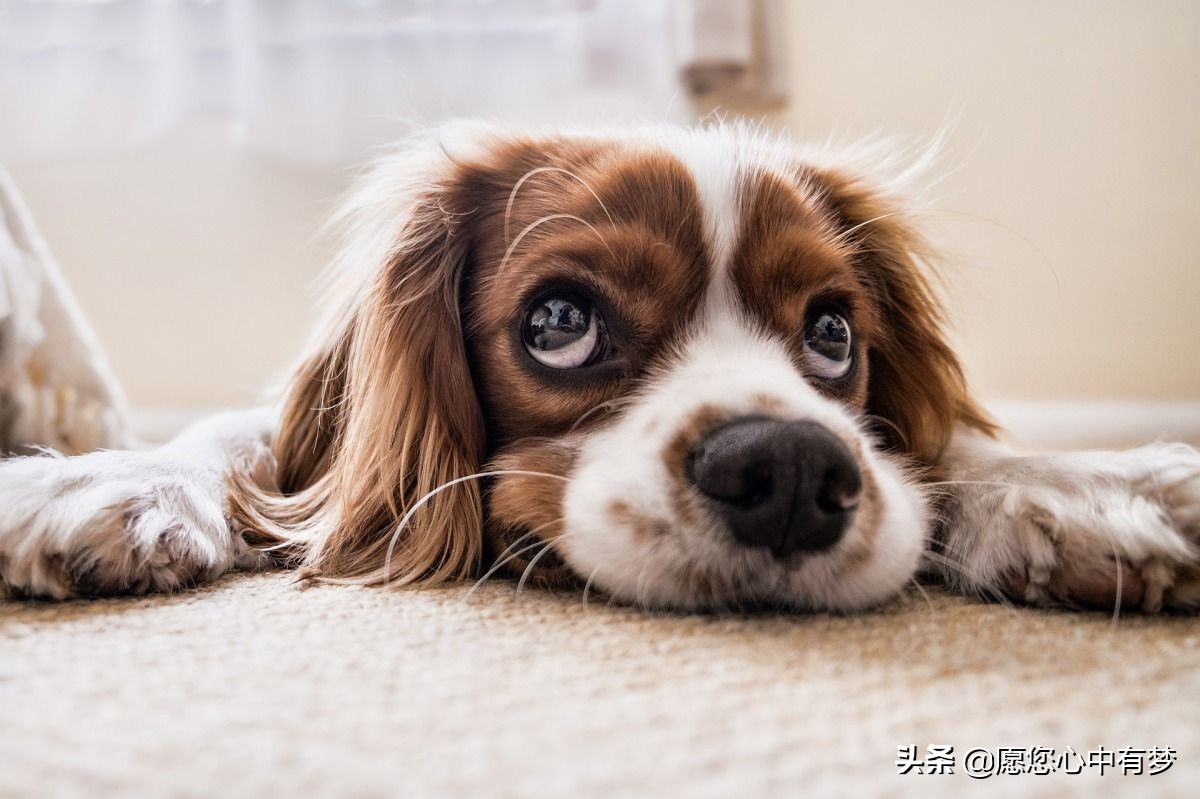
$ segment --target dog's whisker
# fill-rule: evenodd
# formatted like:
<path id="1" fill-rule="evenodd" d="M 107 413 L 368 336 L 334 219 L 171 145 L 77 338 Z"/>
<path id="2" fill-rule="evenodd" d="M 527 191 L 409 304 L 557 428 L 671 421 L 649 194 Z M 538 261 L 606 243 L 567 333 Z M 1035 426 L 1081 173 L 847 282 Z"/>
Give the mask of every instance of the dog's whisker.
<path id="1" fill-rule="evenodd" d="M 653 555 L 655 549 L 662 549 L 659 545 L 661 538 L 652 544 L 650 550 L 646 553 L 635 581 L 634 596 L 634 605 L 645 610 L 651 609 L 649 604 L 644 597 L 646 593 L 645 586 L 645 581 L 648 576 L 650 565 L 655 562 Z"/>
<path id="2" fill-rule="evenodd" d="M 1119 624 L 1121 607 L 1123 599 L 1124 579 L 1123 559 L 1120 553 L 1116 539 L 1112 532 L 1101 525 L 1096 529 L 1109 545 L 1113 556 L 1113 564 L 1115 571 L 1115 596 L 1110 625 L 1111 629 L 1116 630 Z"/>
<path id="3" fill-rule="evenodd" d="M 1063 291 L 1060 278 L 1052 260 L 1045 250 L 1032 239 L 1015 228 L 988 216 L 956 209 L 938 208 L 930 208 L 923 213 L 960 216 L 992 224 L 1001 230 L 1014 236 L 1033 250 L 1050 272 L 1056 284 L 1056 289 L 1060 297 Z"/>
<path id="4" fill-rule="evenodd" d="M 854 225 L 844 231 L 832 240 L 833 246 L 839 246 L 850 243 L 852 235 L 863 228 L 875 223 L 888 219 L 905 215 L 903 212 L 895 211 L 878 215 Z"/>
<path id="5" fill-rule="evenodd" d="M 947 487 L 962 485 L 976 485 L 991 486 L 1013 488 L 1025 488 L 1021 484 L 1003 481 L 983 480 L 946 480 L 942 481 L 933 481 L 921 483 L 924 488 Z"/>
<path id="6" fill-rule="evenodd" d="M 962 562 L 954 560 L 947 555 L 928 547 L 923 554 L 922 558 L 932 561 L 949 570 L 955 575 L 961 578 L 963 585 L 973 587 L 984 593 L 994 601 L 1005 607 L 1011 612 L 1015 612 L 1015 607 L 1011 601 L 998 586 L 971 573 Z"/>
<path id="7" fill-rule="evenodd" d="M 883 424 L 895 432 L 906 449 L 910 446 L 908 439 L 903 430 L 894 422 L 887 418 L 877 414 L 863 414 L 861 418 L 865 421 L 875 421 Z"/>
<path id="8" fill-rule="evenodd" d="M 488 579 L 505 565 L 525 553 L 536 549 L 548 542 L 539 539 L 517 550 L 501 561 L 496 562 L 479 580 L 475 582 L 463 600 L 468 600 L 473 596 L 475 591 Z"/>
<path id="9" fill-rule="evenodd" d="M 539 560 L 552 549 L 555 544 L 563 535 L 544 541 L 544 546 L 529 562 L 523 571 L 517 587 L 516 592 L 519 595 L 522 591 L 528 579 Z"/>
<path id="10" fill-rule="evenodd" d="M 470 599 L 475 590 L 497 571 L 513 558 L 527 550 L 523 548 L 514 552 L 514 548 L 519 546 L 523 542 L 535 535 L 536 530 L 530 530 L 513 541 L 499 554 L 487 570 L 472 586 L 464 599 Z"/>
<path id="11" fill-rule="evenodd" d="M 557 173 L 565 175 L 579 182 L 597 202 L 607 218 L 610 225 L 616 224 L 609 210 L 592 187 L 577 174 L 561 167 L 549 166 L 544 166 L 528 170 L 517 182 L 511 191 L 505 207 L 504 222 L 504 239 L 506 246 L 511 242 L 510 227 L 511 218 L 514 202 L 522 186 L 530 179 L 539 174 L 548 173 Z"/>
<path id="12" fill-rule="evenodd" d="M 548 478 L 568 482 L 567 478 L 549 473 L 530 470 L 507 469 L 503 470 L 490 470 L 463 476 L 446 482 L 427 492 L 414 503 L 399 521 L 391 538 L 385 554 L 383 586 L 389 586 L 391 577 L 390 568 L 395 549 L 401 535 L 414 515 L 433 497 L 452 487 L 466 482 L 498 476 L 519 476 Z"/>
<path id="13" fill-rule="evenodd" d="M 622 404 L 620 399 L 613 399 L 598 404 L 586 411 L 576 419 L 568 430 L 568 434 L 573 433 L 578 427 L 581 424 L 593 415 L 601 411 L 609 410 Z"/>
<path id="14" fill-rule="evenodd" d="M 496 272 L 503 272 L 512 255 L 525 237 L 542 224 L 557 220 L 569 220 L 579 222 L 593 232 L 613 257 L 617 257 L 605 238 L 596 227 L 586 220 L 574 214 L 562 213 L 545 215 L 526 226 L 509 245 L 500 262 Z"/>
<path id="15" fill-rule="evenodd" d="M 931 599 L 915 575 L 909 579 L 910 584 L 911 584 L 923 598 L 928 610 L 933 610 L 933 604 Z"/>
<path id="16" fill-rule="evenodd" d="M 586 608 L 588 605 L 589 594 L 592 583 L 601 567 L 600 565 L 597 565 L 591 572 L 585 583 L 582 594 L 582 605 Z"/>

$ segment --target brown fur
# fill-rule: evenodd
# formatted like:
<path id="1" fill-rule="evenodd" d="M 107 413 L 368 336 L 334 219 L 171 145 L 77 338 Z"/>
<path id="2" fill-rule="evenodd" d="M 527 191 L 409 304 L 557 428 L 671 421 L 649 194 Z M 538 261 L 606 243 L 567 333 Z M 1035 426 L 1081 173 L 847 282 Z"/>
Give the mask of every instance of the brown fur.
<path id="1" fill-rule="evenodd" d="M 394 244 L 373 268 L 373 275 L 292 379 L 274 446 L 275 480 L 237 476 L 230 487 L 231 516 L 250 543 L 274 550 L 320 579 L 426 584 L 478 574 L 484 554 L 494 556 L 530 529 L 546 543 L 570 531 L 561 530 L 562 481 L 528 476 L 494 476 L 486 486 L 474 479 L 444 487 L 449 481 L 486 471 L 513 469 L 570 474 L 574 438 L 601 424 L 665 360 L 702 300 L 710 270 L 697 190 L 685 167 L 666 154 L 624 145 L 554 139 L 497 141 L 480 160 L 452 163 L 391 220 Z M 892 445 L 932 465 L 957 421 L 987 431 L 991 424 L 968 396 L 957 361 L 942 335 L 940 310 L 919 266 L 923 245 L 886 200 L 851 177 L 796 169 L 795 182 L 760 176 L 751 186 L 732 273 L 742 303 L 766 328 L 802 346 L 804 310 L 815 296 L 843 301 L 854 315 L 855 333 L 868 356 L 840 398 L 897 426 L 881 431 Z M 622 342 L 612 361 L 583 380 L 546 380 L 530 367 L 517 330 L 526 306 L 548 284 L 587 287 L 603 300 L 605 317 Z M 549 556 L 550 574 L 566 569 Z"/>
<path id="2" fill-rule="evenodd" d="M 700 302 L 707 271 L 698 201 L 691 179 L 679 164 L 664 156 L 592 151 L 571 161 L 553 161 L 578 178 L 555 172 L 537 174 L 523 185 L 514 200 L 510 234 L 514 239 L 528 224 L 551 214 L 568 214 L 585 222 L 561 218 L 538 226 L 505 261 L 507 246 L 501 219 L 492 219 L 481 227 L 467 311 L 467 344 L 488 418 L 488 430 L 493 451 L 526 435 L 560 435 L 598 405 L 625 396 L 653 358 L 679 333 Z M 520 339 L 512 335 L 530 301 L 547 284 L 574 285 L 591 290 L 607 302 L 603 310 L 610 327 L 626 343 L 602 372 L 586 382 L 555 385 L 519 365 L 525 357 Z M 494 197 L 502 209 L 518 175 Z M 603 419 L 603 415 L 590 417 L 592 424 Z"/>
<path id="3" fill-rule="evenodd" d="M 932 256 L 926 243 L 906 219 L 901 208 L 861 180 L 829 171 L 812 176 L 823 189 L 823 199 L 853 250 L 853 264 L 878 310 L 878 332 L 872 339 L 869 356 L 870 372 L 867 393 L 867 411 L 889 422 L 878 433 L 896 450 L 910 453 L 922 466 L 934 467 L 948 443 L 955 426 L 960 424 L 993 435 L 997 427 L 970 395 L 957 357 L 946 339 L 944 313 L 923 267 Z"/>
<path id="4" fill-rule="evenodd" d="M 867 288 L 854 269 L 851 250 L 840 242 L 839 231 L 808 185 L 789 182 L 775 175 L 759 175 L 748 185 L 741 223 L 742 233 L 732 259 L 731 278 L 744 305 L 767 330 L 791 344 L 794 362 L 802 372 L 805 328 L 809 309 L 816 302 L 836 303 L 844 306 L 852 321 L 857 366 L 846 385 L 837 391 L 838 400 L 861 409 L 866 401 L 869 361 L 862 357 L 864 345 L 876 337 L 878 312 Z"/>
<path id="5" fill-rule="evenodd" d="M 420 509 L 414 504 L 448 481 L 478 471 L 484 452 L 483 427 L 463 349 L 458 304 L 459 280 L 467 262 L 467 238 L 453 230 L 455 216 L 445 203 L 470 199 L 448 186 L 438 186 L 419 199 L 410 219 L 399 223 L 393 256 L 379 267 L 360 304 L 347 315 L 327 346 L 310 358 L 292 381 L 275 445 L 281 493 L 272 493 L 244 479 L 232 487 L 230 514 L 256 544 L 304 547 L 303 564 L 316 576 L 376 582 L 435 582 L 473 573 L 480 557 L 480 487 L 474 482 L 460 483 L 432 496 Z M 401 535 L 389 562 L 385 556 L 395 534 Z M 400 519 L 416 509 L 404 530 L 397 530 Z"/>
<path id="6" fill-rule="evenodd" d="M 553 543 L 569 532 L 563 526 L 560 512 L 566 485 L 564 478 L 572 471 L 577 452 L 578 437 L 568 437 L 564 439 L 531 439 L 516 443 L 489 464 L 489 472 L 512 470 L 537 473 L 551 477 L 528 474 L 510 474 L 497 478 L 487 496 L 485 529 L 489 563 L 505 559 L 505 571 L 510 574 L 524 574 L 527 567 L 536 558 L 536 584 L 549 587 L 565 586 L 574 582 L 575 577 L 553 553 Z M 547 544 L 545 554 L 538 543 Z"/>

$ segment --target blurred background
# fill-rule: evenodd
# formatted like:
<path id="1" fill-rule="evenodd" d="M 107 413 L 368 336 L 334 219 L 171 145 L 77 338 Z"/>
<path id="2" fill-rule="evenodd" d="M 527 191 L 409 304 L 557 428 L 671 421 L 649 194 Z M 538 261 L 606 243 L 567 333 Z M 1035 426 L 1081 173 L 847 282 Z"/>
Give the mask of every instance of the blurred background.
<path id="1" fill-rule="evenodd" d="M 540 122 L 639 119 L 691 122 L 716 114 L 751 117 L 806 141 L 880 134 L 912 145 L 949 130 L 926 228 L 945 254 L 954 325 L 972 382 L 986 399 L 1049 427 L 1098 409 L 1122 407 L 1148 424 L 1200 427 L 1200 27 L 1200 2 L 1071 0 L 968 3 L 958 1 L 598 0 L 0 0 L 0 159 L 21 188 L 137 408 L 201 408 L 249 403 L 291 364 L 306 336 L 315 298 L 310 284 L 330 253 L 317 230 L 371 148 L 450 115 Z"/>

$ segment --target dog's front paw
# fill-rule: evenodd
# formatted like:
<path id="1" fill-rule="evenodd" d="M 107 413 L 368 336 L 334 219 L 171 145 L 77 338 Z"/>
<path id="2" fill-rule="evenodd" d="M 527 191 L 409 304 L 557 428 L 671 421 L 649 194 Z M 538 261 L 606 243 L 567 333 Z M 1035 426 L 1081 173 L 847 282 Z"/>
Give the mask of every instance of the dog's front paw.
<path id="1" fill-rule="evenodd" d="M 933 567 L 958 587 L 976 594 L 998 591 L 1016 599 L 1039 605 L 1063 604 L 1097 607 L 1138 607 L 1146 611 L 1200 608 L 1200 452 L 1181 444 L 1160 444 L 1123 452 L 1104 452 L 1006 458 L 958 475 L 941 538 L 943 552 L 932 554 Z"/>
<path id="2" fill-rule="evenodd" d="M 73 597 L 174 590 L 210 578 L 230 568 L 246 554 L 233 545 L 223 513 L 223 482 L 219 474 L 166 456 L 147 452 L 98 452 L 76 457 L 36 456 L 0 462 L 0 589 L 11 595 L 61 599 Z"/>

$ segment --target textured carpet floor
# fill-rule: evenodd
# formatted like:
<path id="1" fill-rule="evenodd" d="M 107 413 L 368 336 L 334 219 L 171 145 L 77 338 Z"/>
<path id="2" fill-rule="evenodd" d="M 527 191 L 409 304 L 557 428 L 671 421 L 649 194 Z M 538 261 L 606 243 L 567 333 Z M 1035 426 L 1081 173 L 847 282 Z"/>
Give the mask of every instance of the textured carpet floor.
<path id="1" fill-rule="evenodd" d="M 524 592 L 499 582 L 468 598 L 464 589 L 395 593 L 339 586 L 299 590 L 285 574 L 231 577 L 211 587 L 171 597 L 57 604 L 0 602 L 0 797 L 72 796 L 189 797 L 280 796 L 673 796 L 960 795 L 966 787 L 991 795 L 1193 795 L 1200 778 L 1200 619 L 1123 617 L 1115 630 L 1106 616 L 1018 610 L 915 592 L 881 611 L 861 616 L 655 616 L 564 596 Z M 962 773 L 961 755 L 973 747 L 1071 747 L 1080 754 L 1099 747 L 1173 747 L 1179 760 L 1164 774 L 999 775 L 979 782 Z M 898 745 L 953 744 L 958 762 L 955 776 L 896 774 Z"/>

